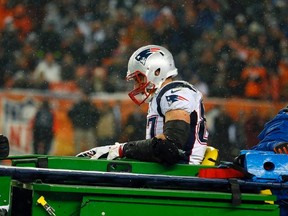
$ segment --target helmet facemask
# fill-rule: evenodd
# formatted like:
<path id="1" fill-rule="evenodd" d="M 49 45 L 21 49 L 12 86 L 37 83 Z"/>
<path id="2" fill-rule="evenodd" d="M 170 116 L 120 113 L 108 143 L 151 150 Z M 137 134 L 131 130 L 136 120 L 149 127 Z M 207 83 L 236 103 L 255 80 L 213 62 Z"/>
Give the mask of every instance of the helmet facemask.
<path id="1" fill-rule="evenodd" d="M 129 97 L 138 105 L 140 105 L 146 101 L 151 95 L 151 94 L 155 92 L 155 86 L 153 83 L 149 82 L 147 82 L 147 76 L 143 73 L 139 71 L 136 71 L 125 78 L 128 81 L 134 80 L 135 83 L 134 88 L 131 92 L 128 93 Z"/>

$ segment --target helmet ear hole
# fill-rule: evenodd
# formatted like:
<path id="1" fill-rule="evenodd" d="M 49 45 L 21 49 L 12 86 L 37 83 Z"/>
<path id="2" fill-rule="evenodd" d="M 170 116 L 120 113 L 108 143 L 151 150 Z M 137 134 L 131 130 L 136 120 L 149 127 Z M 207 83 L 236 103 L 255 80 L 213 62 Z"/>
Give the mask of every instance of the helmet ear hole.
<path id="1" fill-rule="evenodd" d="M 154 74 L 155 76 L 159 76 L 160 74 L 160 68 L 156 69 L 158 70 L 155 70 Z"/>

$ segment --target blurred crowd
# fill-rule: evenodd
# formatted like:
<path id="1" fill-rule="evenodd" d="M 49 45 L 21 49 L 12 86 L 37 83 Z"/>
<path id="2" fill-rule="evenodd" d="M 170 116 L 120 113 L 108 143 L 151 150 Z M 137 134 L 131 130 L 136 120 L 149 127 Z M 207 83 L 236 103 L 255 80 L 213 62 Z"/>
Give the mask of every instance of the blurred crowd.
<path id="1" fill-rule="evenodd" d="M 225 106 L 221 105 L 217 105 L 208 111 L 206 115 L 207 121 L 207 125 L 209 132 L 209 139 L 208 141 L 210 145 L 218 149 L 219 153 L 218 157 L 219 161 L 233 161 L 234 158 L 239 155 L 240 151 L 245 149 L 246 150 L 250 149 L 259 143 L 258 136 L 263 129 L 265 124 L 271 119 L 273 118 L 273 112 L 265 114 L 267 115 L 262 115 L 256 109 L 246 114 L 240 110 L 238 116 L 234 120 L 229 114 Z"/>
<path id="2" fill-rule="evenodd" d="M 156 44 L 166 46 L 174 55 L 175 63 L 179 70 L 181 77 L 195 85 L 208 97 L 233 97 L 279 101 L 284 101 L 288 99 L 288 2 L 283 0 L 247 1 L 211 0 L 179 0 L 175 1 L 159 0 L 100 0 L 94 1 L 82 0 L 0 0 L 0 88 L 23 88 L 53 91 L 60 84 L 69 85 L 72 90 L 81 89 L 88 93 L 128 91 L 125 79 L 128 58 L 134 50 L 143 45 L 150 44 Z"/>

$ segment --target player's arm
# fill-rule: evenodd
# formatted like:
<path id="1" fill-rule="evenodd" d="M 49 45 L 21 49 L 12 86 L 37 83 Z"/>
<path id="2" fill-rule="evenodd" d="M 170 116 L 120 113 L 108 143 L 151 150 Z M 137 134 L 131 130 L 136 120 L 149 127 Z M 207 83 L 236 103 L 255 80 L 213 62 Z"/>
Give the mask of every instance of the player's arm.
<path id="1" fill-rule="evenodd" d="M 142 140 L 138 141 L 130 141 L 123 145 L 122 152 L 120 152 L 120 156 L 143 161 L 157 162 L 170 165 L 178 162 L 181 158 L 179 151 L 184 145 L 187 141 L 189 136 L 190 128 L 190 120 L 189 113 L 183 110 L 172 110 L 167 112 L 165 116 L 164 132 L 161 134 L 151 139 Z"/>
<path id="2" fill-rule="evenodd" d="M 93 149 L 93 154 L 90 155 L 91 150 L 89 151 L 89 155 L 84 156 L 92 156 L 93 159 L 98 159 L 102 155 L 108 153 L 107 159 L 110 160 L 119 157 L 121 158 L 124 157 L 137 160 L 151 162 L 158 162 L 163 164 L 172 165 L 180 161 L 181 159 L 181 154 L 179 150 L 183 148 L 184 145 L 187 141 L 190 134 L 190 117 L 188 112 L 178 109 L 180 110 L 173 110 L 166 112 L 163 133 L 153 138 L 144 140 L 132 141 L 125 143 L 120 144 L 118 143 L 114 145 L 105 147 L 105 151 L 102 151 L 101 147 Z"/>
<path id="3" fill-rule="evenodd" d="M 171 141 L 177 145 L 177 147 L 181 149 L 187 141 L 188 138 L 190 134 L 190 116 L 188 112 L 184 110 L 176 109 L 178 110 L 171 110 L 166 113 L 165 117 L 165 121 L 163 134 L 157 135 L 156 137 L 160 139 L 165 140 L 167 139 Z"/>

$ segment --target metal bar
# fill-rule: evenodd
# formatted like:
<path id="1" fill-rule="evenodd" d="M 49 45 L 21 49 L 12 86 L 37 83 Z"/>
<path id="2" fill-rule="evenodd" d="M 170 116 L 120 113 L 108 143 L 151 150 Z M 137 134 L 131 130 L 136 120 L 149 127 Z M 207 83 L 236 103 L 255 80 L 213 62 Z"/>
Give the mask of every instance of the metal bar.
<path id="1" fill-rule="evenodd" d="M 132 187 L 142 187 L 171 188 L 194 189 L 208 190 L 215 189 L 230 189 L 230 183 L 228 179 L 211 179 L 194 177 L 184 176 L 172 176 L 168 175 L 146 174 L 120 173 L 94 171 L 71 170 L 63 169 L 36 168 L 26 167 L 20 167 L 4 166 L 0 165 L 0 176 L 10 176 L 14 179 L 23 182 L 29 182 L 37 180 L 41 180 L 43 182 L 47 182 L 63 184 L 71 183 L 86 184 L 91 184 L 112 185 Z M 252 181 L 236 179 L 236 181 L 239 185 L 241 189 L 288 189 L 288 184 L 275 182 L 252 182 Z"/>

